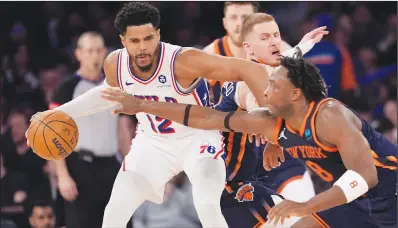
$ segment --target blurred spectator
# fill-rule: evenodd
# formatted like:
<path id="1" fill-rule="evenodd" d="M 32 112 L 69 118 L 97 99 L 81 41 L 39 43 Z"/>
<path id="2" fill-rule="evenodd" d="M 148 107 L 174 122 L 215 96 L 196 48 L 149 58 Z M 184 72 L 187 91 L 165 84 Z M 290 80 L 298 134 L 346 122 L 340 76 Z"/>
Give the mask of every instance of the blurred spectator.
<path id="1" fill-rule="evenodd" d="M 353 91 L 357 85 L 352 63 L 352 59 L 346 47 L 347 43 L 344 42 L 344 40 L 338 39 L 339 31 L 345 27 L 344 20 L 336 29 L 336 24 L 334 16 L 327 14 L 321 14 L 313 18 L 311 30 L 317 27 L 326 26 L 330 32 L 330 34 L 322 39 L 311 51 L 307 53 L 305 57 L 316 65 L 319 69 L 324 78 L 326 83 L 329 87 L 328 92 L 328 96 L 340 99 L 345 102 L 344 98 L 353 97 Z M 348 93 L 351 95 L 346 95 L 343 93 Z M 337 33 L 337 39 L 334 37 Z M 340 41 L 338 45 L 336 41 Z"/>
<path id="2" fill-rule="evenodd" d="M 32 116 L 32 112 L 28 114 L 26 110 L 22 109 L 15 109 L 10 112 L 9 119 L 12 141 L 10 142 L 12 145 L 13 151 L 7 151 L 10 153 L 6 159 L 12 159 L 14 163 L 7 163 L 7 165 L 10 165 L 10 170 L 12 170 L 24 174 L 28 179 L 28 183 L 32 190 L 32 196 L 39 197 L 50 198 L 50 188 L 48 178 L 43 169 L 45 165 L 46 161 L 35 155 L 31 148 L 27 146 L 26 142 L 25 133 L 28 128 L 29 124 L 28 116 Z"/>
<path id="3" fill-rule="evenodd" d="M 33 201 L 33 202 L 29 211 L 29 222 L 32 228 L 55 228 L 56 222 L 56 218 L 52 204 L 48 202 L 44 201 Z"/>
<path id="4" fill-rule="evenodd" d="M 54 91 L 59 84 L 62 80 L 65 75 L 62 75 L 62 67 L 61 69 L 54 65 L 54 66 L 43 67 L 40 71 L 39 76 L 40 78 L 41 88 L 44 94 L 44 97 L 47 104 L 49 104 L 50 101 Z"/>
<path id="5" fill-rule="evenodd" d="M 148 201 L 145 202 L 138 208 L 133 217 L 133 228 L 151 228 L 155 227 L 159 228 L 180 227 L 184 227 L 197 228 L 202 227 L 193 204 L 191 184 L 185 174 L 186 173 L 180 173 L 166 184 L 164 199 L 163 204 L 158 204 Z"/>
<path id="6" fill-rule="evenodd" d="M 27 177 L 20 173 L 9 170 L 5 167 L 4 163 L 4 157 L 0 147 L 0 188 L 1 190 L 0 195 L 1 219 L 12 221 L 14 223 L 20 228 L 25 228 L 29 227 L 26 210 L 25 210 L 28 199 L 29 193 L 29 188 L 28 181 Z"/>
<path id="7" fill-rule="evenodd" d="M 380 54 L 380 58 L 379 63 L 385 65 L 396 64 L 397 50 L 397 18 L 397 13 L 394 13 L 388 17 L 387 26 L 384 37 L 381 40 L 378 44 L 377 47 Z"/>

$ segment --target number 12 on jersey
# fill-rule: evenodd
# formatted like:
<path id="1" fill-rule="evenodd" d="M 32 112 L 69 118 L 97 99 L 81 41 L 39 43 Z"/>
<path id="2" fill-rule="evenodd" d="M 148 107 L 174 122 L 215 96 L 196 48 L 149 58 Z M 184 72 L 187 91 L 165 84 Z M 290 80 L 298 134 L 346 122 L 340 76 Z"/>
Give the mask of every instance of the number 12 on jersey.
<path id="1" fill-rule="evenodd" d="M 148 114 L 146 115 L 151 124 L 151 126 L 152 130 L 156 133 L 163 134 L 168 134 L 175 133 L 175 129 L 169 126 L 172 124 L 172 121 L 168 120 L 158 116 L 155 116 L 156 123 L 159 123 L 156 128 L 155 123 L 155 122 L 152 117 Z"/>

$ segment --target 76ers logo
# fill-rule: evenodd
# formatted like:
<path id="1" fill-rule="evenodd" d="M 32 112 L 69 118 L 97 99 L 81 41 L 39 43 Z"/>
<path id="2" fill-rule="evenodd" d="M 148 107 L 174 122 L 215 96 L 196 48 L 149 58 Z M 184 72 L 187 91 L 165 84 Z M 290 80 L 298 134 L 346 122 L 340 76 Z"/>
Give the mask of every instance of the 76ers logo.
<path id="1" fill-rule="evenodd" d="M 203 142 L 201 146 L 200 147 L 200 154 L 204 153 L 206 151 L 211 154 L 217 153 L 216 152 L 216 148 L 213 146 L 209 145 L 209 143 L 207 142 Z"/>
<path id="2" fill-rule="evenodd" d="M 244 185 L 239 188 L 234 199 L 235 199 L 239 202 L 246 202 L 253 201 L 254 197 L 254 187 L 249 183 Z"/>

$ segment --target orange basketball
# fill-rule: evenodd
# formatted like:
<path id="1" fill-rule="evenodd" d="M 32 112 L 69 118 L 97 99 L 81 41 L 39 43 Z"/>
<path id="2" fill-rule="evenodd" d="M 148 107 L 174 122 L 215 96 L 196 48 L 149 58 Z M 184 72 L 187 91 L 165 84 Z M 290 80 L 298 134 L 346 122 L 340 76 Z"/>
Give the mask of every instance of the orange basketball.
<path id="1" fill-rule="evenodd" d="M 59 160 L 67 157 L 71 153 L 72 153 L 76 146 L 79 138 L 78 128 L 75 122 L 70 116 L 63 112 L 59 111 L 46 111 L 48 112 L 41 113 L 32 117 L 31 123 L 27 133 L 27 138 L 31 147 L 36 154 L 42 158 L 48 160 Z"/>

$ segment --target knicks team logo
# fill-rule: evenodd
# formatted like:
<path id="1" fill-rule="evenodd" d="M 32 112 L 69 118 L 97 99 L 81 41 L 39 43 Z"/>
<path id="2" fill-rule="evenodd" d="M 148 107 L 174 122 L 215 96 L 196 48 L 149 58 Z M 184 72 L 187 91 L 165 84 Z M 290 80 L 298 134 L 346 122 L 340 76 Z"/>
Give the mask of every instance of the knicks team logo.
<path id="1" fill-rule="evenodd" d="M 239 202 L 246 202 L 253 201 L 254 197 L 254 187 L 249 183 L 244 185 L 239 188 L 234 199 L 235 199 Z"/>
<path id="2" fill-rule="evenodd" d="M 202 142 L 201 146 L 200 147 L 200 154 L 202 154 L 206 152 L 211 154 L 215 154 L 216 152 L 216 148 L 208 143 L 209 142 Z"/>
<path id="3" fill-rule="evenodd" d="M 159 82 L 163 84 L 167 82 L 165 81 L 167 81 L 165 76 L 164 75 L 160 75 L 158 78 Z"/>

